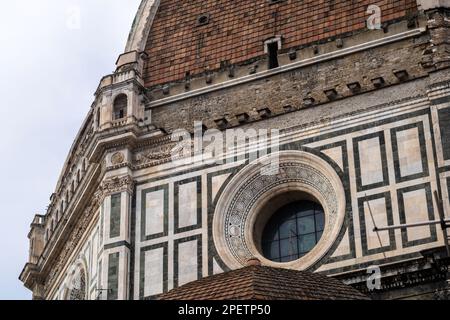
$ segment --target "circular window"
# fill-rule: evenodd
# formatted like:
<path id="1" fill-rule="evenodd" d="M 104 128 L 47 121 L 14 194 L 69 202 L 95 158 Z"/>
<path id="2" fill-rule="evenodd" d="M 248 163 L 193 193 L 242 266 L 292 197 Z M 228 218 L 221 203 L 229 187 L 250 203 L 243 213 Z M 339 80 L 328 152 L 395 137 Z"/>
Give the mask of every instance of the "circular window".
<path id="1" fill-rule="evenodd" d="M 324 160 L 318 156 L 302 150 L 296 151 L 284 151 L 270 155 L 256 163 L 245 166 L 228 182 L 217 201 L 213 222 L 213 232 L 214 242 L 221 259 L 230 269 L 236 269 L 245 265 L 249 259 L 256 257 L 265 265 L 276 267 L 282 262 L 283 267 L 299 270 L 305 270 L 312 267 L 322 259 L 343 234 L 343 229 L 346 210 L 346 201 L 344 188 L 338 173 Z M 266 175 L 270 169 L 275 157 L 278 165 L 278 174 Z"/>
<path id="2" fill-rule="evenodd" d="M 298 201 L 284 206 L 276 211 L 265 226 L 262 236 L 262 249 L 264 257 L 275 262 L 290 262 L 299 259 L 311 251 L 319 241 L 322 235 L 324 228 L 325 216 L 323 208 L 319 205 L 311 201 Z"/>

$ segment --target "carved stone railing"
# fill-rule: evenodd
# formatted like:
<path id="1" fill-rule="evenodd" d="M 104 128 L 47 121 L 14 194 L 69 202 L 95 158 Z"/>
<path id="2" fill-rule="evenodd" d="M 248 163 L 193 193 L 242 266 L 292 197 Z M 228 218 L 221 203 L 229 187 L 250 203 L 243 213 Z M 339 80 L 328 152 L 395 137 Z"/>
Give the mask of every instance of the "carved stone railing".
<path id="1" fill-rule="evenodd" d="M 128 118 L 122 118 L 124 119 L 113 120 L 111 123 L 111 127 L 120 127 L 126 125 L 128 122 Z"/>

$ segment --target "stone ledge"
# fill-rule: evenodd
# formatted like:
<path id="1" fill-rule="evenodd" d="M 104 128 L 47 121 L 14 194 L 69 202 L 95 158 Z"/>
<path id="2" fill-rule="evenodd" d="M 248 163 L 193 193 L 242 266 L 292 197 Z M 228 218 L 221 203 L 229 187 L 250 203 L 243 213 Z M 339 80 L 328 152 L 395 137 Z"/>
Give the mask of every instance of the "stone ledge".
<path id="1" fill-rule="evenodd" d="M 439 8 L 450 8 L 450 0 L 417 0 L 417 3 L 419 7 L 419 9 L 424 10 L 424 11 L 427 10 Z"/>
<path id="2" fill-rule="evenodd" d="M 184 93 L 174 96 L 154 101 L 149 104 L 149 108 L 154 108 L 201 95 L 212 92 L 232 87 L 264 78 L 289 71 L 334 59 L 358 52 L 403 40 L 420 35 L 427 30 L 424 28 L 420 28 L 383 38 L 379 39 L 333 52 L 300 61 L 274 69 L 261 72 L 256 74 L 252 74 L 238 79 L 232 80 Z"/>

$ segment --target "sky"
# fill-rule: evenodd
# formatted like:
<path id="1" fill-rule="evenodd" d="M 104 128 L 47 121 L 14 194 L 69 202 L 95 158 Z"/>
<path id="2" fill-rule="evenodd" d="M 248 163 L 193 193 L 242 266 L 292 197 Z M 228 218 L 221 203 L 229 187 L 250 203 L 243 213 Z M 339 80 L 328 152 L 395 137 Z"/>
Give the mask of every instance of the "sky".
<path id="1" fill-rule="evenodd" d="M 2 2 L 0 13 L 0 116 L 2 120 L 0 127 L 0 203 L 0 300 L 21 299 L 31 299 L 31 294 L 17 278 L 28 258 L 28 241 L 27 236 L 34 214 L 44 214 L 49 203 L 49 197 L 54 192 L 59 175 L 73 141 L 94 99 L 93 95 L 102 76 L 114 72 L 116 59 L 123 51 L 140 0 L 16 0 Z"/>

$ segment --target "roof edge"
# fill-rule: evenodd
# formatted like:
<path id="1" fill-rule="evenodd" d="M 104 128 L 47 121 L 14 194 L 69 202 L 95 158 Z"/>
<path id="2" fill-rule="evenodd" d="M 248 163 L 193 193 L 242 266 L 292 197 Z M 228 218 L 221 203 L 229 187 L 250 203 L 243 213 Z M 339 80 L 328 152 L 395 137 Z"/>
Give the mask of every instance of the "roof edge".
<path id="1" fill-rule="evenodd" d="M 125 49 L 125 52 L 135 51 L 140 52 L 144 51 L 149 34 L 155 17 L 161 1 L 159 0 L 142 0 L 142 1 L 139 7 L 131 29 Z"/>

